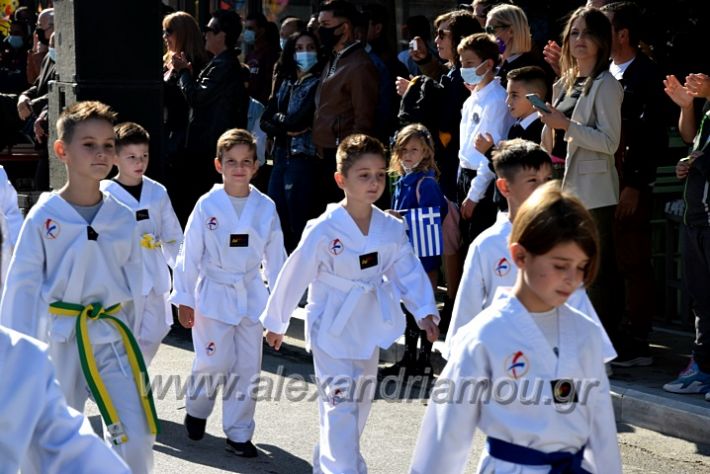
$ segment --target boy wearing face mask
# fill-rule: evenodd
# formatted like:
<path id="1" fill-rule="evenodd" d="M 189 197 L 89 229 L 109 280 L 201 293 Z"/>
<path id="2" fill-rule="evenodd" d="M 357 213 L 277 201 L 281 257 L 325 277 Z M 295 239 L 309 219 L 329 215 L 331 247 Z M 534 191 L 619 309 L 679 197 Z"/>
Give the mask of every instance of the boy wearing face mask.
<path id="1" fill-rule="evenodd" d="M 277 89 L 269 100 L 260 122 L 261 129 L 274 139 L 273 157 L 274 161 L 267 193 L 275 203 L 283 230 L 286 250 L 290 252 L 296 247 L 307 221 L 317 216 L 322 210 L 318 205 L 318 198 L 320 165 L 312 138 L 312 126 L 315 109 L 315 96 L 320 74 L 320 60 L 318 38 L 312 33 L 305 31 L 292 34 L 285 43 L 277 68 L 282 78 Z"/>
<path id="2" fill-rule="evenodd" d="M 468 246 L 479 233 L 495 222 L 496 208 L 492 200 L 494 175 L 489 165 L 489 161 L 480 145 L 486 138 L 496 144 L 507 136 L 507 132 L 514 121 L 506 106 L 506 91 L 494 77 L 499 60 L 499 49 L 494 37 L 483 32 L 465 37 L 458 46 L 461 63 L 461 75 L 472 95 L 463 104 L 460 132 L 459 167 L 457 185 L 457 197 L 461 210 L 461 231 L 464 248 Z"/>

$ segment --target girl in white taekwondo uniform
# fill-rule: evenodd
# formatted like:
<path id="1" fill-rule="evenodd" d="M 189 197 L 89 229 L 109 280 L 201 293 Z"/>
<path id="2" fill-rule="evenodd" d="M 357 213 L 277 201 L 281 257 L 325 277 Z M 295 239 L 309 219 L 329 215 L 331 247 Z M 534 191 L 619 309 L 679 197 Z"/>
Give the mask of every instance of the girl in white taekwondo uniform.
<path id="1" fill-rule="evenodd" d="M 111 196 L 100 191 L 100 182 L 110 172 L 115 140 L 113 126 L 115 114 L 106 104 L 90 101 L 75 103 L 63 111 L 57 122 L 58 139 L 54 144 L 55 155 L 66 165 L 67 182 L 58 192 L 44 193 L 25 219 L 10 267 L 0 306 L 0 316 L 4 325 L 39 339 L 49 339 L 50 355 L 55 365 L 58 380 L 69 406 L 82 412 L 89 393 L 97 404 L 105 424 L 104 436 L 135 473 L 152 472 L 153 460 L 152 448 L 158 429 L 158 422 L 149 386 L 145 389 L 148 376 L 138 344 L 133 335 L 141 327 L 142 305 L 141 290 L 142 268 L 134 215 L 130 210 Z"/>
<path id="2" fill-rule="evenodd" d="M 227 378 L 227 385 L 236 392 L 223 395 L 223 428 L 227 438 L 227 448 L 239 456 L 252 457 L 258 453 L 251 441 L 255 426 L 254 417 L 256 400 L 248 395 L 261 369 L 263 327 L 258 318 L 266 304 L 268 293 L 259 270 L 261 264 L 270 288 L 274 286 L 278 274 L 286 258 L 281 227 L 273 201 L 249 184 L 258 167 L 255 137 L 246 130 L 231 129 L 218 139 L 215 166 L 225 181 L 200 198 L 188 220 L 184 242 L 174 273 L 174 288 L 170 301 L 179 307 L 179 320 L 184 327 L 192 327 L 195 358 L 192 369 L 193 384 L 189 386 L 185 423 L 189 437 L 196 440 L 203 438 L 206 421 L 214 406 L 214 396 L 210 394 L 211 383 L 197 383 L 203 377 Z M 236 376 L 237 383 L 229 381 Z"/>
<path id="3" fill-rule="evenodd" d="M 324 214 L 309 223 L 298 246 L 286 262 L 261 318 L 267 331 L 267 343 L 278 350 L 288 326 L 289 319 L 309 283 L 308 303 L 306 307 L 306 342 L 313 355 L 315 372 L 319 385 L 320 440 L 314 452 L 313 468 L 315 473 L 364 473 L 367 469 L 359 448 L 359 440 L 368 416 L 375 386 L 379 347 L 387 348 L 404 332 L 405 320 L 399 305 L 401 298 L 432 342 L 438 337 L 438 317 L 432 287 L 406 236 L 403 223 L 373 206 L 384 190 L 387 171 L 382 143 L 366 135 L 351 135 L 340 144 L 337 151 L 336 184 L 346 193 L 342 203 L 329 205 Z"/>
<path id="4" fill-rule="evenodd" d="M 113 179 L 101 181 L 101 189 L 113 196 L 132 210 L 135 214 L 138 229 L 143 265 L 143 283 L 144 311 L 138 339 L 145 361 L 149 365 L 157 352 L 163 339 L 169 331 L 173 321 L 173 317 L 168 300 L 171 284 L 169 268 L 174 268 L 178 252 L 183 236 L 183 232 L 164 186 L 143 175 L 148 167 L 150 138 L 148 133 L 141 125 L 131 122 L 118 124 L 114 129 L 116 134 L 116 164 L 119 173 Z"/>
<path id="5" fill-rule="evenodd" d="M 536 188 L 551 179 L 552 169 L 550 156 L 538 145 L 521 139 L 504 141 L 493 157 L 493 164 L 498 177 L 496 184 L 507 201 L 509 210 L 508 214 L 500 213 L 495 224 L 476 237 L 468 252 L 460 285 L 453 308 L 452 317 L 442 354 L 447 360 L 456 333 L 482 311 L 493 303 L 494 299 L 503 293 L 508 293 L 516 283 L 517 268 L 512 262 L 508 241 L 512 228 L 512 223 L 519 208 Z M 597 323 L 604 343 L 603 358 L 606 363 L 613 360 L 617 354 L 593 307 L 585 289 L 581 287 L 568 298 L 567 304 L 587 315 Z"/>
<path id="6" fill-rule="evenodd" d="M 10 181 L 3 167 L 0 164 L 0 228 L 2 243 L 0 249 L 0 284 L 4 284 L 13 250 L 16 245 L 17 241 L 23 221 L 23 217 L 18 205 L 18 198 L 17 193 Z"/>
<path id="7" fill-rule="evenodd" d="M 480 473 L 622 473 L 609 385 L 602 360 L 602 338 L 594 323 L 587 317 L 564 303 L 583 280 L 588 285 L 594 277 L 598 266 L 598 234 L 592 217 L 577 198 L 560 190 L 555 181 L 538 189 L 522 206 L 513 224 L 510 249 L 513 261 L 520 268 L 513 295 L 496 301 L 457 334 L 449 361 L 433 389 L 416 445 L 411 469 L 411 473 L 462 473 L 465 467 L 476 427 L 487 435 L 487 444 L 478 466 Z"/>
<path id="8" fill-rule="evenodd" d="M 67 405 L 54 375 L 54 370 L 45 345 L 19 333 L 0 326 L 0 372 L 4 380 L 0 387 L 0 424 L 3 428 L 0 432 L 0 473 L 16 474 L 21 466 L 23 474 L 37 473 L 46 474 L 79 473 L 130 474 L 129 468 L 113 450 L 97 437 L 87 419 L 81 414 Z"/>

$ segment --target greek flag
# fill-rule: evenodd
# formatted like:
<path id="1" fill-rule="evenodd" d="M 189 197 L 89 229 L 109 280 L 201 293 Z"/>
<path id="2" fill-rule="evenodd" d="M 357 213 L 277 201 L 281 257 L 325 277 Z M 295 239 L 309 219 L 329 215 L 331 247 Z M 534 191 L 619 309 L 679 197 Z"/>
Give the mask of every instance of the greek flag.
<path id="1" fill-rule="evenodd" d="M 407 228 L 407 233 L 415 253 L 419 257 L 429 257 L 442 255 L 443 245 L 442 223 L 441 219 L 440 208 L 438 206 L 434 207 L 415 208 L 401 211 L 404 217 Z"/>

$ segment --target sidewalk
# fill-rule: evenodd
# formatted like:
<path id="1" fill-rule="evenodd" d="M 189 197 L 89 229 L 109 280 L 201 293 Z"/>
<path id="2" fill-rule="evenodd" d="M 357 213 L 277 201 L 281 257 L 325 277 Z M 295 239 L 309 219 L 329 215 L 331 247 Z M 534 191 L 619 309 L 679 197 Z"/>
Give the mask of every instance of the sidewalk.
<path id="1" fill-rule="evenodd" d="M 614 368 L 614 373 L 610 378 L 612 398 L 617 422 L 629 424 L 692 442 L 707 443 L 710 438 L 710 402 L 705 401 L 703 395 L 681 395 L 666 392 L 661 388 L 663 384 L 673 380 L 687 364 L 693 335 L 689 333 L 665 330 L 661 328 L 654 328 L 651 338 L 654 365 L 649 367 L 621 368 Z M 304 335 L 304 308 L 298 308 L 293 315 L 285 340 L 286 343 L 302 347 Z M 400 359 L 404 351 L 404 340 L 402 336 L 391 348 L 381 351 L 380 362 L 390 364 Z M 435 342 L 432 360 L 435 372 L 439 374 L 445 363 L 440 351 L 443 346 L 443 340 Z"/>

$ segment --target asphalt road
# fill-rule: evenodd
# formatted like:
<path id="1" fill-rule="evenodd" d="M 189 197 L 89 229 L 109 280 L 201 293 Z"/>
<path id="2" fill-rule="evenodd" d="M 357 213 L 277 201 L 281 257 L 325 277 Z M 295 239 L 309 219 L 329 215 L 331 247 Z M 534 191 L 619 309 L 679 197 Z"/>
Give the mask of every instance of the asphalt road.
<path id="1" fill-rule="evenodd" d="M 154 448 L 156 473 L 218 473 L 227 472 L 257 474 L 264 473 L 293 474 L 310 473 L 312 450 L 318 438 L 317 406 L 311 399 L 317 395 L 317 387 L 309 381 L 313 373 L 312 362 L 297 340 L 288 340 L 294 345 L 286 345 L 278 355 L 267 348 L 264 353 L 263 369 L 256 414 L 256 430 L 253 441 L 260 451 L 256 459 L 238 458 L 224 449 L 225 441 L 221 426 L 221 400 L 217 401 L 214 412 L 208 421 L 206 437 L 198 442 L 187 439 L 182 422 L 184 415 L 184 400 L 176 386 L 178 377 L 182 382 L 189 373 L 192 361 L 191 343 L 185 339 L 171 335 L 160 350 L 150 369 L 155 388 L 156 377 L 162 378 L 162 393 L 156 393 L 156 403 L 162 430 Z M 361 448 L 371 473 L 394 474 L 407 472 L 426 402 L 417 386 L 408 394 L 400 394 L 399 399 L 391 400 L 389 392 L 375 402 L 361 442 Z M 699 445 L 631 426 L 618 424 L 618 432 L 625 473 L 663 474 L 710 473 L 710 444 Z M 466 472 L 474 472 L 484 438 L 479 433 L 475 439 L 470 462 Z M 94 426 L 98 420 L 96 408 L 91 403 L 87 407 Z"/>

